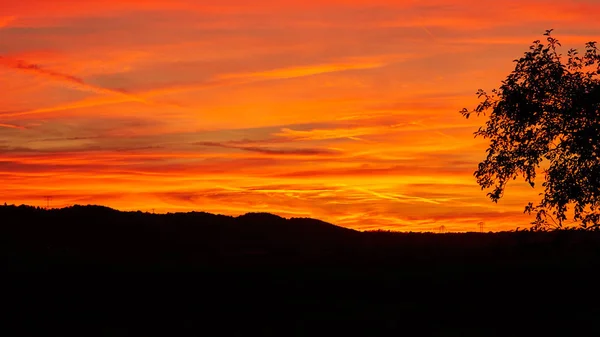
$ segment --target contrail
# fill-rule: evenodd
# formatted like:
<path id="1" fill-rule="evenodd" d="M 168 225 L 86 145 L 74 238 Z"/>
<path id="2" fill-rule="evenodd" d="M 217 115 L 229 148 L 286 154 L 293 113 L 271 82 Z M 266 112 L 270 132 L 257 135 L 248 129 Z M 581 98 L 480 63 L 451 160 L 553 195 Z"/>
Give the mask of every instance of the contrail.
<path id="1" fill-rule="evenodd" d="M 133 101 L 148 103 L 144 98 L 121 91 L 101 87 L 86 83 L 83 79 L 67 74 L 43 68 L 36 64 L 29 63 L 23 60 L 11 59 L 1 56 L 0 57 L 0 64 L 13 69 L 26 71 L 57 80 L 70 84 L 80 90 L 104 94 L 110 94 L 114 95 L 125 96 L 129 98 Z"/>
<path id="2" fill-rule="evenodd" d="M 436 37 L 424 26 L 421 26 L 424 31 L 429 35 L 434 38 Z"/>
<path id="3" fill-rule="evenodd" d="M 15 129 L 19 129 L 23 130 L 26 128 L 19 126 L 10 124 L 0 123 L 0 127 L 5 128 Z"/>
<path id="4" fill-rule="evenodd" d="M 243 84 L 272 79 L 281 79 L 311 75 L 322 73 L 324 68 L 327 72 L 338 71 L 342 71 L 352 69 L 369 69 L 383 66 L 388 63 L 382 61 L 378 63 L 371 63 L 367 64 L 341 67 L 328 66 L 322 66 L 322 64 L 319 72 L 310 72 L 307 67 L 301 68 L 291 68 L 274 70 L 261 73 L 239 74 L 231 74 L 219 76 L 203 83 L 194 83 L 171 87 L 154 89 L 133 94 L 128 94 L 116 91 L 110 92 L 120 94 L 120 97 L 116 97 L 104 98 L 106 97 L 88 99 L 53 107 L 30 110 L 0 113 L 0 117 L 13 117 L 73 109 L 78 108 L 101 106 L 136 101 L 141 101 L 149 97 L 157 96 L 174 93 L 179 93 L 199 90 L 208 88 L 221 86 Z M 83 85 L 78 82 L 73 82 L 81 79 L 69 75 L 59 74 L 72 79 L 72 83 Z M 93 87 L 97 90 L 110 90 L 108 89 Z"/>
<path id="5" fill-rule="evenodd" d="M 436 38 L 435 35 L 432 34 L 431 31 L 426 28 L 425 25 L 424 25 L 420 22 L 418 22 L 419 25 L 423 30 L 424 31 L 430 36 L 433 38 Z M 420 16 L 419 15 L 419 19 L 423 20 L 424 18 Z"/>
<path id="6" fill-rule="evenodd" d="M 0 63 L 11 68 L 16 69 L 27 70 L 51 77 L 64 80 L 70 82 L 74 82 L 81 85 L 86 85 L 82 79 L 69 75 L 41 68 L 39 65 L 33 64 L 28 63 L 22 60 L 11 60 L 5 57 L 0 56 Z"/>

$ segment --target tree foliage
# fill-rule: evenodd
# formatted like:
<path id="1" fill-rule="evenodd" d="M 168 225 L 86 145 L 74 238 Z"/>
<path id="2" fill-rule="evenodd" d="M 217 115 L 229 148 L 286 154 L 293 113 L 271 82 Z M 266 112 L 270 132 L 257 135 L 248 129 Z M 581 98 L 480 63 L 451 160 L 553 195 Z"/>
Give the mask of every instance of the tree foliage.
<path id="1" fill-rule="evenodd" d="M 471 114 L 489 116 L 487 122 L 475 132 L 475 136 L 490 140 L 486 158 L 480 163 L 474 175 L 482 189 L 491 189 L 488 195 L 495 203 L 503 196 L 507 183 L 522 176 L 533 188 L 537 173 L 544 172 L 543 190 L 539 204 L 528 203 L 524 212 L 536 214 L 533 228 L 544 229 L 554 226 L 558 228 L 564 227 L 569 219 L 585 228 L 598 228 L 600 224 L 600 54 L 595 42 L 587 42 L 583 56 L 575 49 L 569 49 L 566 55 L 560 54 L 558 50 L 562 45 L 551 35 L 552 29 L 545 32 L 546 42 L 534 41 L 524 56 L 517 60 L 515 68 L 502 83 L 500 87 L 488 93 L 480 89 L 477 94 L 481 101 L 473 111 L 464 108 L 461 112 L 467 119 Z"/>

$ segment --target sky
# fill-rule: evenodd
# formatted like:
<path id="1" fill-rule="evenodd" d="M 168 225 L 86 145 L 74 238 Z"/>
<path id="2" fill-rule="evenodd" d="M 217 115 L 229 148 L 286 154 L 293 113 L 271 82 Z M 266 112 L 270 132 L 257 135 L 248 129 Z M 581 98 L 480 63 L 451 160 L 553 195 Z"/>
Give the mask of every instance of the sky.
<path id="1" fill-rule="evenodd" d="M 533 217 L 522 213 L 526 202 L 538 200 L 540 191 L 518 181 L 508 185 L 504 198 L 495 205 L 477 185 L 473 173 L 485 155 L 486 141 L 472 136 L 486 118 L 464 119 L 458 111 L 477 106 L 476 90 L 497 88 L 534 39 L 542 39 L 547 28 L 568 48 L 583 48 L 586 42 L 600 39 L 600 0 L 413 1 L 389 0 L 230 0 L 208 1 L 174 0 L 19 0 L 0 3 L 0 196 L 9 204 L 47 205 L 44 196 L 51 196 L 50 207 L 97 203 L 122 210 L 157 212 L 203 211 L 231 215 L 266 211 L 286 217 L 312 217 L 359 230 L 436 231 L 443 225 L 447 231 L 474 231 L 482 221 L 486 230 L 508 230 L 528 227 Z"/>

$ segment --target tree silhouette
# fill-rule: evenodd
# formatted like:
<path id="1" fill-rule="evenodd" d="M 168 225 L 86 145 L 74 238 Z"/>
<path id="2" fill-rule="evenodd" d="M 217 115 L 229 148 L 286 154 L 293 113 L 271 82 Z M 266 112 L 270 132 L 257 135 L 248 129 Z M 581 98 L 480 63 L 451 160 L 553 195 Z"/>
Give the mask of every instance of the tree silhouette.
<path id="1" fill-rule="evenodd" d="M 566 220 L 571 219 L 583 227 L 597 229 L 600 223 L 600 55 L 595 42 L 587 42 L 584 55 L 580 55 L 576 49 L 569 49 L 565 58 L 557 50 L 561 45 L 558 40 L 551 36 L 552 30 L 546 30 L 547 44 L 535 40 L 524 56 L 517 60 L 515 68 L 502 83 L 499 89 L 494 89 L 490 94 L 480 89 L 477 94 L 481 101 L 473 111 L 464 108 L 461 112 L 467 119 L 472 113 L 478 116 L 490 114 L 486 124 L 475 132 L 475 137 L 482 137 L 490 141 L 486 159 L 480 163 L 474 174 L 481 189 L 491 189 L 487 196 L 496 203 L 503 195 L 507 182 L 521 176 L 533 187 L 537 172 L 543 169 L 544 175 L 543 190 L 539 204 L 528 203 L 524 212 L 537 214 L 532 224 L 534 229 L 562 228 Z"/>

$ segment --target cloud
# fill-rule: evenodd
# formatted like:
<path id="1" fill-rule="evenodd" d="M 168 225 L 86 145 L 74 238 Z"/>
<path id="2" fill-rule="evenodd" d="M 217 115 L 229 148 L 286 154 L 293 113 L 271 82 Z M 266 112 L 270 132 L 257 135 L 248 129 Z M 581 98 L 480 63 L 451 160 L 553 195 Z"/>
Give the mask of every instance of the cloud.
<path id="1" fill-rule="evenodd" d="M 116 92 L 119 96 L 101 97 L 91 97 L 78 101 L 66 103 L 50 107 L 27 110 L 15 111 L 0 113 L 0 117 L 19 117 L 23 116 L 85 108 L 98 107 L 109 105 L 134 102 L 147 102 L 152 97 L 192 92 L 206 89 L 236 84 L 249 83 L 247 79 L 238 78 L 236 79 L 221 79 L 211 80 L 200 83 L 178 84 L 161 88 L 151 89 L 146 91 L 133 93 Z M 177 103 L 167 104 L 180 107 Z"/>
<path id="2" fill-rule="evenodd" d="M 196 145 L 212 147 L 217 147 L 233 149 L 264 154 L 271 155 L 296 155 L 305 156 L 334 155 L 338 155 L 342 153 L 338 150 L 336 150 L 325 148 L 270 148 L 251 146 L 245 146 L 235 145 L 230 143 L 206 142 L 198 142 L 193 144 Z"/>
<path id="3" fill-rule="evenodd" d="M 433 204 L 439 205 L 439 202 L 432 198 L 425 198 L 421 197 L 404 195 L 395 193 L 391 193 L 379 192 L 371 190 L 364 188 L 354 188 L 355 190 L 376 196 L 377 198 L 395 201 L 398 202 L 406 202 L 410 203 L 415 201 L 417 202 Z"/>
<path id="4" fill-rule="evenodd" d="M 356 118 L 340 119 L 336 121 L 317 129 L 301 130 L 297 130 L 290 128 L 282 128 L 279 132 L 273 133 L 273 136 L 292 141 L 318 141 L 344 139 L 349 139 L 361 141 L 371 141 L 376 138 L 381 138 L 390 137 L 394 134 L 398 135 L 407 132 L 434 132 L 442 136 L 452 138 L 439 131 L 445 129 L 472 128 L 473 124 L 451 124 L 441 121 L 437 121 L 433 118 L 424 116 L 416 113 L 418 109 L 414 108 L 415 112 L 411 114 L 394 114 L 390 113 L 382 115 L 366 115 Z"/>
<path id="5" fill-rule="evenodd" d="M 33 115 L 54 112 L 76 109 L 103 106 L 122 103 L 131 102 L 131 99 L 124 97 L 91 97 L 93 98 L 88 98 L 78 101 L 45 108 L 41 108 L 29 110 L 15 111 L 4 112 L 0 113 L 0 117 L 5 118 L 18 118 L 29 115 Z"/>
<path id="6" fill-rule="evenodd" d="M 376 133 L 380 131 L 380 128 L 376 127 L 358 127 L 360 128 L 336 129 L 326 129 L 304 130 L 295 130 L 287 128 L 283 128 L 280 132 L 274 134 L 274 136 L 292 139 L 300 141 L 305 140 L 323 140 L 344 138 L 359 139 L 358 137 L 363 135 Z"/>
<path id="7" fill-rule="evenodd" d="M 285 79 L 303 77 L 335 72 L 339 72 L 353 70 L 365 70 L 379 68 L 386 66 L 389 62 L 374 60 L 360 60 L 360 59 L 353 62 L 347 62 L 320 64 L 283 68 L 256 72 L 233 74 L 224 74 L 217 77 L 221 79 L 245 79 L 257 81 L 260 80 Z"/>
<path id="8" fill-rule="evenodd" d="M 29 63 L 23 60 L 19 60 L 11 59 L 6 57 L 0 56 L 0 64 L 13 69 L 30 72 L 68 84 L 76 89 L 86 91 L 103 94 L 109 94 L 123 96 L 132 101 L 148 103 L 145 99 L 122 91 L 104 88 L 92 85 L 87 83 L 82 79 L 75 76 L 58 72 L 44 68 L 36 64 Z"/>
<path id="9" fill-rule="evenodd" d="M 269 79 L 282 79 L 307 76 L 325 73 L 356 69 L 371 69 L 383 66 L 387 63 L 377 62 L 365 63 L 329 64 L 301 67 L 276 69 L 269 71 L 252 73 L 229 74 L 217 76 L 207 81 L 199 83 L 179 84 L 133 93 L 128 93 L 92 86 L 75 77 L 41 69 L 34 65 L 26 65 L 22 67 L 15 66 L 15 62 L 10 63 L 5 61 L 6 64 L 11 64 L 14 68 L 32 70 L 51 77 L 59 78 L 84 87 L 94 92 L 115 94 L 119 96 L 103 97 L 94 97 L 74 102 L 67 103 L 51 107 L 4 113 L 0 114 L 1 117 L 16 117 L 83 108 L 97 107 L 108 105 L 132 102 L 145 102 L 152 97 L 184 93 L 232 85 L 246 84 Z"/>
<path id="10" fill-rule="evenodd" d="M 11 68 L 16 69 L 30 71 L 53 78 L 73 83 L 80 85 L 86 85 L 83 80 L 74 76 L 69 75 L 42 68 L 39 65 L 27 63 L 26 61 L 20 60 L 12 60 L 6 57 L 0 56 L 0 63 Z"/>
<path id="11" fill-rule="evenodd" d="M 24 130 L 25 128 L 21 126 L 14 125 L 12 124 L 0 123 L 0 127 L 14 129 L 19 129 Z"/>
<path id="12" fill-rule="evenodd" d="M 273 174 L 272 177 L 303 179 L 310 178 L 323 180 L 339 178 L 349 178 L 364 179 L 370 177 L 374 179 L 397 177 L 407 178 L 407 180 L 414 179 L 416 183 L 418 180 L 413 177 L 431 177 L 431 180 L 437 180 L 440 184 L 443 179 L 448 176 L 466 177 L 468 179 L 473 170 L 468 168 L 430 167 L 416 166 L 412 163 L 408 163 L 403 165 L 397 165 L 389 167 L 354 167 L 346 168 L 342 167 L 336 168 L 327 168 L 311 170 L 289 170 L 286 172 Z"/>

